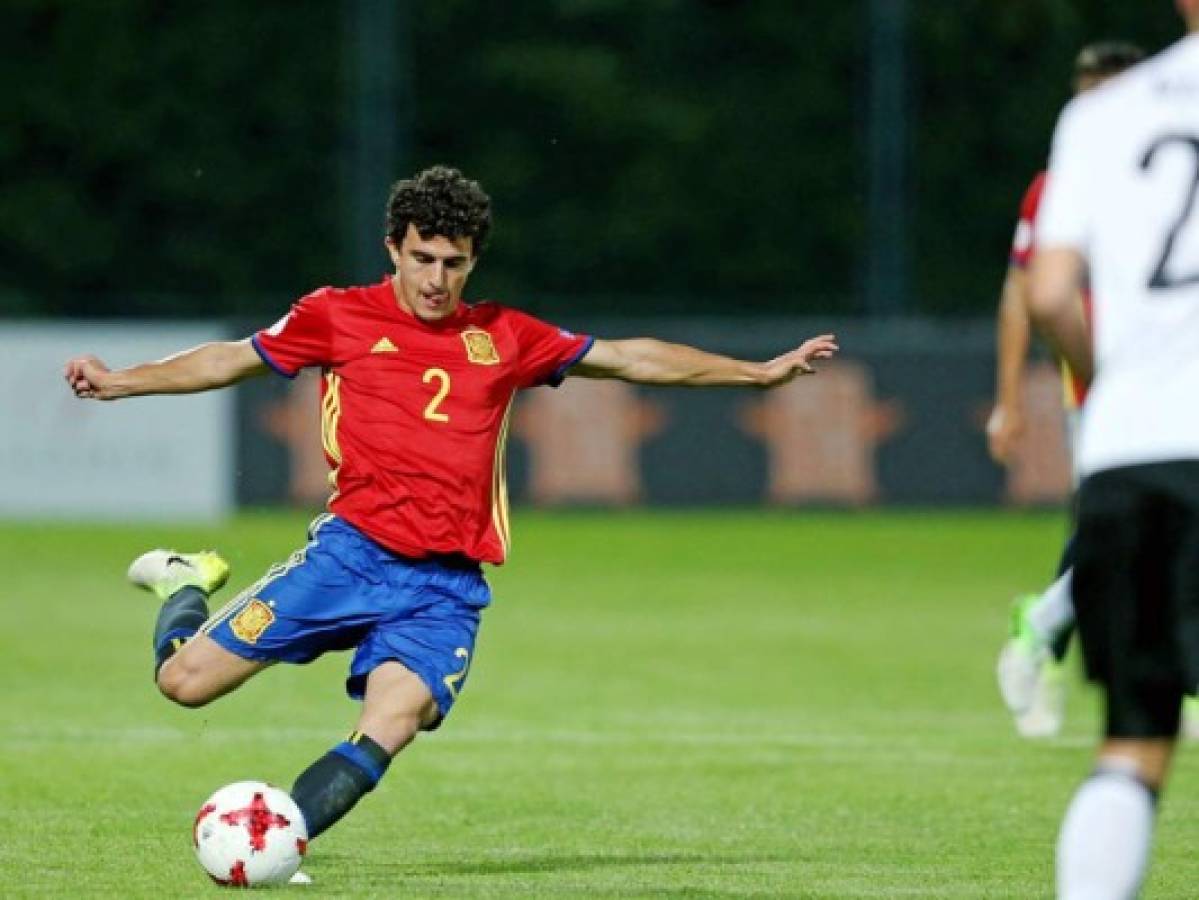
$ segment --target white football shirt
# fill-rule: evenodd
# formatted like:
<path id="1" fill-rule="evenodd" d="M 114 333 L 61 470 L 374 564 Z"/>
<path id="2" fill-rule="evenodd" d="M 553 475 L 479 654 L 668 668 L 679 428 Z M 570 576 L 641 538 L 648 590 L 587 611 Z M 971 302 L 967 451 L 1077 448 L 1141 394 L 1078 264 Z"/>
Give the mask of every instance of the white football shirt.
<path id="1" fill-rule="evenodd" d="M 1068 247 L 1079 251 L 1089 264 L 1092 293 L 1096 377 L 1084 407 L 1077 462 L 1080 475 L 1126 465 L 1199 458 L 1199 35 L 1194 35 L 1068 104 L 1057 126 L 1045 195 L 1038 220 L 1037 248 Z"/>

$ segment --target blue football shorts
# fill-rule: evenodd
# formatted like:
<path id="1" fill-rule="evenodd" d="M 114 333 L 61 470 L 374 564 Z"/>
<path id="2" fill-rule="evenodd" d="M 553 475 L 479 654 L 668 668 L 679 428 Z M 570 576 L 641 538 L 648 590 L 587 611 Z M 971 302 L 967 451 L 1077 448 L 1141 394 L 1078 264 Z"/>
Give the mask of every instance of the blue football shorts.
<path id="1" fill-rule="evenodd" d="M 200 630 L 226 649 L 242 658 L 305 664 L 327 652 L 355 649 L 345 689 L 352 698 L 362 699 L 368 674 L 384 662 L 396 660 L 419 676 L 430 689 L 444 719 L 466 683 L 482 609 L 490 603 L 490 591 L 477 563 L 458 557 L 437 557 L 421 560 L 399 556 L 376 544 L 347 522 L 333 515 L 323 515 L 311 524 L 308 543 L 213 615 Z"/>

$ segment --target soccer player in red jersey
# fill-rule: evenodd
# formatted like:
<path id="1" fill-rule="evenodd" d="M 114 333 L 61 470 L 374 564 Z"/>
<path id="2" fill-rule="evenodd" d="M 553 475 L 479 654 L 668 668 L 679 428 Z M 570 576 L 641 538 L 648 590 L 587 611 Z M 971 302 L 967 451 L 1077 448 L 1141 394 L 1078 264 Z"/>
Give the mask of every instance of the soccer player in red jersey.
<path id="1" fill-rule="evenodd" d="M 1045 170 L 1036 174 L 1023 196 L 1009 258 L 1009 265 L 1001 294 L 998 317 L 996 401 L 987 425 L 989 449 L 994 460 L 1004 465 L 1008 462 L 1024 429 L 1023 400 L 1023 375 L 1029 352 L 1030 329 L 1027 299 L 1027 271 L 1032 259 L 1036 232 L 1036 219 L 1046 177 Z M 1134 45 L 1122 42 L 1102 42 L 1083 47 L 1075 60 L 1073 86 L 1075 95 L 1094 88 L 1143 59 L 1145 53 Z M 1085 393 L 1085 387 L 1067 371 L 1063 394 L 1067 409 L 1079 408 Z"/>
<path id="2" fill-rule="evenodd" d="M 219 388 L 272 371 L 289 378 L 307 366 L 321 369 L 322 441 L 331 472 L 329 512 L 312 523 L 309 543 L 211 616 L 207 599 L 228 578 L 228 565 L 213 552 L 151 551 L 133 562 L 129 578 L 164 601 L 155 627 L 156 681 L 164 696 L 183 706 L 201 706 L 235 689 L 274 661 L 305 663 L 330 650 L 355 649 L 346 691 L 363 702 L 354 734 L 299 775 L 292 793 L 314 838 L 344 815 L 382 777 L 392 758 L 423 730 L 439 726 L 466 683 L 481 611 L 491 601 L 480 563 L 502 564 L 510 542 L 503 452 L 512 400 L 520 389 L 558 384 L 568 375 L 659 385 L 774 387 L 813 372 L 813 361 L 831 357 L 838 349 L 832 335 L 821 335 L 767 362 L 747 362 L 652 339 L 598 340 L 559 329 L 517 310 L 490 302 L 466 303 L 462 294 L 491 228 L 490 200 L 478 185 L 451 168 L 435 167 L 394 185 L 388 204 L 386 242 L 396 272 L 374 286 L 319 290 L 303 298 L 280 321 L 244 340 L 206 344 L 165 359 L 114 372 L 92 355 L 69 360 L 65 378 L 78 397 L 108 400 L 140 395 L 186 393 Z"/>
<path id="3" fill-rule="evenodd" d="M 1058 734 L 1064 718 L 1065 684 L 1062 663 L 1074 622 L 1070 571 L 1073 564 L 1073 539 L 1065 546 L 1054 583 L 1043 592 L 1018 598 L 1013 609 L 1012 633 L 1001 652 L 997 667 L 1000 691 L 1015 720 L 1018 733 L 1029 738 Z M 993 459 L 1000 464 L 1008 464 L 1024 428 L 1023 402 L 1024 374 L 1030 343 L 1027 273 L 1033 257 L 1038 209 L 1047 178 L 1044 170 L 1035 176 L 1022 200 L 998 313 L 996 401 L 987 425 L 988 446 Z M 1141 48 L 1122 42 L 1102 42 L 1083 47 L 1074 65 L 1074 95 L 1091 90 L 1144 58 Z M 1062 362 L 1063 400 L 1071 446 L 1087 388 Z M 1080 313 L 1089 316 L 1089 299 L 1084 291 L 1079 297 Z"/>

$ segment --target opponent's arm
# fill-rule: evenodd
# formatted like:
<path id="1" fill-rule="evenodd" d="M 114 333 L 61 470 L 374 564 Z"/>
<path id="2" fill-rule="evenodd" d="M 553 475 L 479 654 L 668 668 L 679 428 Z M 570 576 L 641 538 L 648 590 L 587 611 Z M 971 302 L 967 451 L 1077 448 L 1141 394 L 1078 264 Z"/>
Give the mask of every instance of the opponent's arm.
<path id="1" fill-rule="evenodd" d="M 1010 266 L 1005 279 L 997 317 L 997 363 L 995 404 L 986 426 L 990 454 L 997 463 L 1006 464 L 1024 428 L 1023 397 L 1024 373 L 1029 353 L 1031 328 L 1027 304 L 1028 274 L 1019 266 Z"/>
<path id="2" fill-rule="evenodd" d="M 1091 342 L 1083 311 L 1078 298 L 1086 268 L 1082 255 L 1074 249 L 1063 246 L 1040 250 L 1034 259 L 1030 279 L 1030 312 L 1033 322 L 1044 335 L 1061 357 L 1065 359 L 1073 373 L 1086 384 L 1090 384 L 1094 374 L 1094 360 Z"/>
<path id="3" fill-rule="evenodd" d="M 790 381 L 795 377 L 814 373 L 813 360 L 831 358 L 838 349 L 834 335 L 822 335 L 805 342 L 796 349 L 766 362 L 749 362 L 703 351 L 689 346 L 645 338 L 622 340 L 596 340 L 591 348 L 571 370 L 569 374 L 592 378 L 612 378 L 635 383 L 655 385 L 773 387 Z"/>
<path id="4" fill-rule="evenodd" d="M 104 400 L 143 395 L 192 393 L 223 387 L 267 371 L 267 367 L 248 339 L 238 341 L 206 343 L 155 362 L 146 363 L 113 372 L 99 359 L 90 355 L 73 358 L 65 365 L 65 378 L 77 397 Z"/>

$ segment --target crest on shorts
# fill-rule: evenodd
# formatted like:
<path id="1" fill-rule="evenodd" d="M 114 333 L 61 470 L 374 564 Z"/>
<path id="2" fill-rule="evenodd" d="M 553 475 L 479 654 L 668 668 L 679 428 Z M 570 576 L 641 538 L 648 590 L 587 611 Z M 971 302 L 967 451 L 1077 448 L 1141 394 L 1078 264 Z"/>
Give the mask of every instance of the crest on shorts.
<path id="1" fill-rule="evenodd" d="M 234 617 L 230 623 L 231 630 L 236 637 L 245 643 L 254 644 L 275 620 L 275 615 L 269 606 L 259 599 L 254 599 Z"/>
<path id="2" fill-rule="evenodd" d="M 501 361 L 490 334 L 482 329 L 472 328 L 462 332 L 461 336 L 465 345 L 469 362 L 482 365 L 495 365 Z"/>

